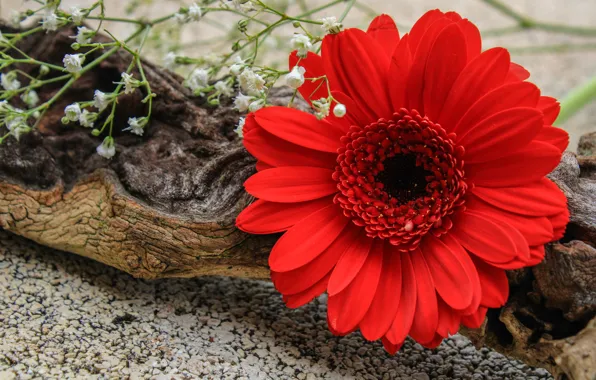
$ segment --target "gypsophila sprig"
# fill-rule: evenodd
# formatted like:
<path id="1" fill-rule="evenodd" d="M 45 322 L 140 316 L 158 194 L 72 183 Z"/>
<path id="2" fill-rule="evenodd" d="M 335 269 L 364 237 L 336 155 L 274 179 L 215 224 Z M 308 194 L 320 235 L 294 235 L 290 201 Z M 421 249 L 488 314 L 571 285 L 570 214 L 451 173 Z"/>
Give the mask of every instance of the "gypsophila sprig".
<path id="1" fill-rule="evenodd" d="M 68 54 L 64 56 L 63 62 L 64 66 L 66 71 L 67 71 L 71 73 L 76 73 L 81 71 L 82 70 L 82 66 L 85 60 L 85 56 L 82 54 Z"/>

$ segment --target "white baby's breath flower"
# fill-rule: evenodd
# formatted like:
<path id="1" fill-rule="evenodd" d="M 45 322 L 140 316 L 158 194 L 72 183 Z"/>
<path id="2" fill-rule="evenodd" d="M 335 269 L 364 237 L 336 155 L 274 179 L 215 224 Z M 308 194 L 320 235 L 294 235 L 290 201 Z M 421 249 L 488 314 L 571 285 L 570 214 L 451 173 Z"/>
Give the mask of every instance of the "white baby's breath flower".
<path id="1" fill-rule="evenodd" d="M 342 27 L 342 24 L 338 22 L 337 21 L 336 17 L 332 16 L 328 17 L 325 17 L 319 20 L 323 23 L 320 27 L 326 31 L 326 32 L 331 34 L 335 34 L 339 33 Z"/>
<path id="2" fill-rule="evenodd" d="M 107 159 L 109 159 L 113 158 L 116 152 L 115 146 L 113 138 L 108 136 L 104 140 L 97 148 L 96 150 L 99 155 Z"/>
<path id="3" fill-rule="evenodd" d="M 235 108 L 240 112 L 244 112 L 248 111 L 249 106 L 254 99 L 254 97 L 245 95 L 241 93 L 239 93 L 236 97 L 234 101 L 234 108 Z"/>
<path id="4" fill-rule="evenodd" d="M 230 73 L 235 76 L 237 76 L 241 73 L 245 66 L 245 62 L 239 56 L 235 56 L 235 63 L 231 66 L 230 67 Z"/>
<path id="5" fill-rule="evenodd" d="M 164 68 L 165 66 L 168 70 L 172 70 L 175 68 L 176 64 L 176 59 L 177 55 L 173 52 L 169 52 L 164 56 L 163 60 Z"/>
<path id="6" fill-rule="evenodd" d="M 73 38 L 75 38 L 77 43 L 82 44 L 87 44 L 91 42 L 91 38 L 94 34 L 94 32 L 84 26 L 82 26 L 77 28 L 77 35 Z"/>
<path id="7" fill-rule="evenodd" d="M 291 40 L 292 46 L 297 52 L 298 57 L 304 58 L 307 57 L 308 51 L 312 49 L 313 46 L 309 37 L 303 34 L 294 34 Z"/>
<path id="8" fill-rule="evenodd" d="M 130 94 L 134 92 L 136 88 L 140 86 L 140 81 L 134 78 L 132 74 L 127 74 L 129 73 L 122 72 L 121 74 L 122 82 L 116 82 L 119 84 L 123 84 L 124 86 L 124 91 L 122 91 L 126 94 Z"/>
<path id="9" fill-rule="evenodd" d="M 215 91 L 216 90 L 220 92 L 221 95 L 228 96 L 228 97 L 232 95 L 232 89 L 226 82 L 222 81 L 219 81 L 214 84 Z"/>
<path id="10" fill-rule="evenodd" d="M 77 25 L 80 25 L 83 21 L 83 20 L 85 13 L 83 10 L 76 6 L 74 6 L 70 8 L 70 9 L 72 21 Z"/>
<path id="11" fill-rule="evenodd" d="M 202 16 L 202 11 L 200 7 L 195 3 L 193 3 L 188 9 L 188 17 L 190 21 L 199 21 Z"/>
<path id="12" fill-rule="evenodd" d="M 103 92 L 99 90 L 95 90 L 94 95 L 94 101 L 93 105 L 100 111 L 102 111 L 110 104 L 111 98 L 108 96 Z"/>
<path id="13" fill-rule="evenodd" d="M 85 57 L 84 55 L 80 54 L 68 54 L 64 56 L 63 62 L 65 69 L 69 72 L 74 73 L 78 72 L 82 70 L 82 64 L 84 63 Z"/>
<path id="14" fill-rule="evenodd" d="M 17 141 L 20 140 L 20 136 L 25 133 L 29 132 L 32 129 L 27 125 L 25 117 L 21 116 L 17 114 L 13 114 L 5 120 L 6 126 L 10 133 Z"/>
<path id="15" fill-rule="evenodd" d="M 261 93 L 265 86 L 265 80 L 259 75 L 255 73 L 249 68 L 245 68 L 242 72 L 238 77 L 239 84 L 243 91 L 250 95 L 257 96 Z"/>
<path id="16" fill-rule="evenodd" d="M 41 22 L 42 26 L 43 29 L 47 31 L 56 31 L 58 27 L 59 21 L 60 21 L 57 15 L 53 12 L 48 12 L 50 13 L 45 14 Z"/>
<path id="17" fill-rule="evenodd" d="M 251 0 L 232 0 L 232 4 L 234 5 L 236 9 L 242 12 L 248 12 L 257 10 L 257 5 Z"/>
<path id="18" fill-rule="evenodd" d="M 31 108 L 35 106 L 39 103 L 39 97 L 36 91 L 34 90 L 29 90 L 21 95 L 21 99 Z"/>
<path id="19" fill-rule="evenodd" d="M 81 113 L 79 117 L 79 123 L 84 127 L 91 128 L 94 126 L 94 122 L 97 118 L 97 113 L 91 112 L 87 111 L 89 110 L 84 109 Z"/>
<path id="20" fill-rule="evenodd" d="M 250 104 L 248 108 L 248 109 L 250 112 L 254 112 L 260 109 L 265 105 L 265 101 L 262 99 L 258 99 Z"/>
<path id="21" fill-rule="evenodd" d="M 123 131 L 129 131 L 134 134 L 141 136 L 143 135 L 144 131 L 144 127 L 147 123 L 147 121 L 146 117 L 136 118 L 137 117 L 132 117 L 128 119 L 128 123 L 129 127 L 124 129 Z"/>
<path id="22" fill-rule="evenodd" d="M 245 123 L 245 119 L 246 118 L 243 117 L 239 118 L 239 121 L 234 131 L 240 138 L 243 138 L 243 128 Z"/>
<path id="23" fill-rule="evenodd" d="M 178 22 L 177 23 L 181 25 L 187 23 L 187 18 L 186 14 L 180 13 L 175 13 L 174 15 L 174 19 Z"/>
<path id="24" fill-rule="evenodd" d="M 80 107 L 78 103 L 73 103 L 65 108 L 64 113 L 65 111 L 65 117 L 70 121 L 78 121 L 81 115 L 81 111 Z"/>
<path id="25" fill-rule="evenodd" d="M 287 74 L 285 78 L 287 85 L 295 89 L 297 89 L 304 84 L 305 79 L 304 75 L 305 71 L 306 71 L 304 67 L 298 66 L 294 66 L 291 71 Z"/>
<path id="26" fill-rule="evenodd" d="M 209 76 L 209 72 L 204 69 L 199 68 L 194 70 L 190 75 L 185 82 L 185 85 L 189 88 L 194 92 L 200 91 L 202 89 L 208 86 Z"/>
<path id="27" fill-rule="evenodd" d="M 4 74 L 0 74 L 0 82 L 3 88 L 7 91 L 14 91 L 18 90 L 21 86 L 21 82 L 17 79 L 17 75 L 16 72 L 12 71 L 11 72 Z"/>
<path id="28" fill-rule="evenodd" d="M 333 109 L 333 113 L 336 117 L 341 118 L 346 115 L 346 107 L 344 104 L 338 103 L 337 103 Z"/>

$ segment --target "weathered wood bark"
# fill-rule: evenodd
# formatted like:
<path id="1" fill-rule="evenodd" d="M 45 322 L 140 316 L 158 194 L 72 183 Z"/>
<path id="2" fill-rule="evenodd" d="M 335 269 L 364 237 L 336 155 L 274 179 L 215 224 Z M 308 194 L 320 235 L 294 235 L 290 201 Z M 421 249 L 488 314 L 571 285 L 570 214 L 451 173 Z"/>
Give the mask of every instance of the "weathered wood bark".
<path id="1" fill-rule="evenodd" d="M 251 278 L 268 278 L 267 255 L 277 236 L 249 236 L 234 228 L 235 215 L 252 200 L 243 190 L 242 184 L 254 171 L 254 160 L 243 148 L 233 130 L 239 116 L 228 104 L 217 108 L 208 107 L 181 86 L 181 78 L 148 62 L 143 66 L 156 94 L 152 122 L 143 137 L 118 132 L 125 126 L 127 117 L 144 115 L 144 105 L 139 101 L 146 95 L 139 90 L 121 100 L 116 117 L 117 155 L 111 162 L 96 155 L 95 148 L 101 141 L 79 127 L 64 127 L 60 122 L 64 107 L 74 101 L 92 98 L 94 89 L 109 91 L 130 62 L 128 54 L 117 54 L 87 74 L 44 116 L 39 131 L 23 137 L 20 143 L 10 140 L 0 148 L 0 227 L 48 246 L 89 257 L 120 269 L 140 278 L 185 277 L 213 274 Z M 485 344 L 509 355 L 573 379 L 592 379 L 596 372 L 596 283 L 596 156 L 578 157 L 568 152 L 552 177 L 569 197 L 571 220 L 564 241 L 549 246 L 545 261 L 534 268 L 511 272 L 511 297 L 505 308 L 490 311 L 482 329 L 462 332 L 479 345 Z M 58 64 L 69 48 L 73 31 L 63 30 L 56 34 L 37 35 L 23 42 L 21 48 L 32 56 Z M 51 97 L 59 87 L 48 87 L 40 94 L 43 100 Z M 287 103 L 289 94 L 280 89 L 273 97 Z M 585 138 L 580 152 L 593 149 L 591 139 Z"/>

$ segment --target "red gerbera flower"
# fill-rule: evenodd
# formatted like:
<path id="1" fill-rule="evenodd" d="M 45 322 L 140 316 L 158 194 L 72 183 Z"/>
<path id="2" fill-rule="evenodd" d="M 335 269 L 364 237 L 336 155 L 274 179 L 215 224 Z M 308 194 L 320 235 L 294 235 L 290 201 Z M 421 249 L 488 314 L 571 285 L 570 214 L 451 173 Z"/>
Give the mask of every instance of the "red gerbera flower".
<path id="1" fill-rule="evenodd" d="M 287 231 L 274 246 L 269 261 L 273 281 L 289 307 L 299 307 L 326 291 L 328 296 L 328 323 L 332 332 L 341 336 L 359 328 L 367 340 L 383 339 L 386 350 L 396 352 L 408 335 L 426 347 L 436 347 L 444 337 L 457 332 L 460 324 L 474 328 L 481 326 L 488 308 L 502 307 L 509 295 L 505 270 L 533 265 L 543 260 L 545 243 L 561 238 L 568 220 L 565 195 L 545 175 L 555 168 L 568 142 L 568 133 L 551 126 L 560 110 L 556 99 L 541 96 L 538 88 L 527 80 L 529 72 L 511 61 L 507 50 L 498 47 L 481 52 L 481 39 L 477 27 L 454 12 L 429 11 L 401 39 L 392 18 L 383 14 L 374 20 L 366 32 L 354 28 L 323 38 L 321 56 L 312 53 L 300 61 L 294 52 L 290 58 L 290 68 L 298 64 L 306 69 L 306 78 L 326 77 L 334 100 L 345 105 L 348 113 L 343 119 L 331 115 L 323 120 L 305 112 L 283 107 L 268 107 L 248 115 L 244 128 L 244 145 L 258 160 L 258 172 L 245 182 L 246 191 L 259 199 L 238 215 L 237 226 L 250 233 L 271 233 Z M 308 101 L 330 96 L 322 78 L 315 82 L 307 81 L 299 90 Z"/>

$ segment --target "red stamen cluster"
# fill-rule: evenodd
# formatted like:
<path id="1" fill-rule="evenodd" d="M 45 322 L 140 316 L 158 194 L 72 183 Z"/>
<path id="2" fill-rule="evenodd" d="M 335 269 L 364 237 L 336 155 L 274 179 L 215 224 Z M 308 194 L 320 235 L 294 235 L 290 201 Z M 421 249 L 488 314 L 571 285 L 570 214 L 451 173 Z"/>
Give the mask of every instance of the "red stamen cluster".
<path id="1" fill-rule="evenodd" d="M 464 180 L 463 161 L 464 148 L 454 143 L 454 135 L 448 135 L 440 125 L 434 123 L 414 110 L 401 109 L 389 120 L 381 119 L 364 127 L 352 126 L 347 134 L 341 141 L 346 147 L 340 148 L 333 179 L 338 182 L 339 192 L 334 199 L 344 210 L 344 214 L 357 225 L 362 226 L 369 237 L 386 239 L 404 251 L 415 250 L 422 237 L 433 228 L 433 234 L 440 235 L 452 227 L 449 215 L 453 213 L 455 208 L 462 206 L 467 186 Z"/>

